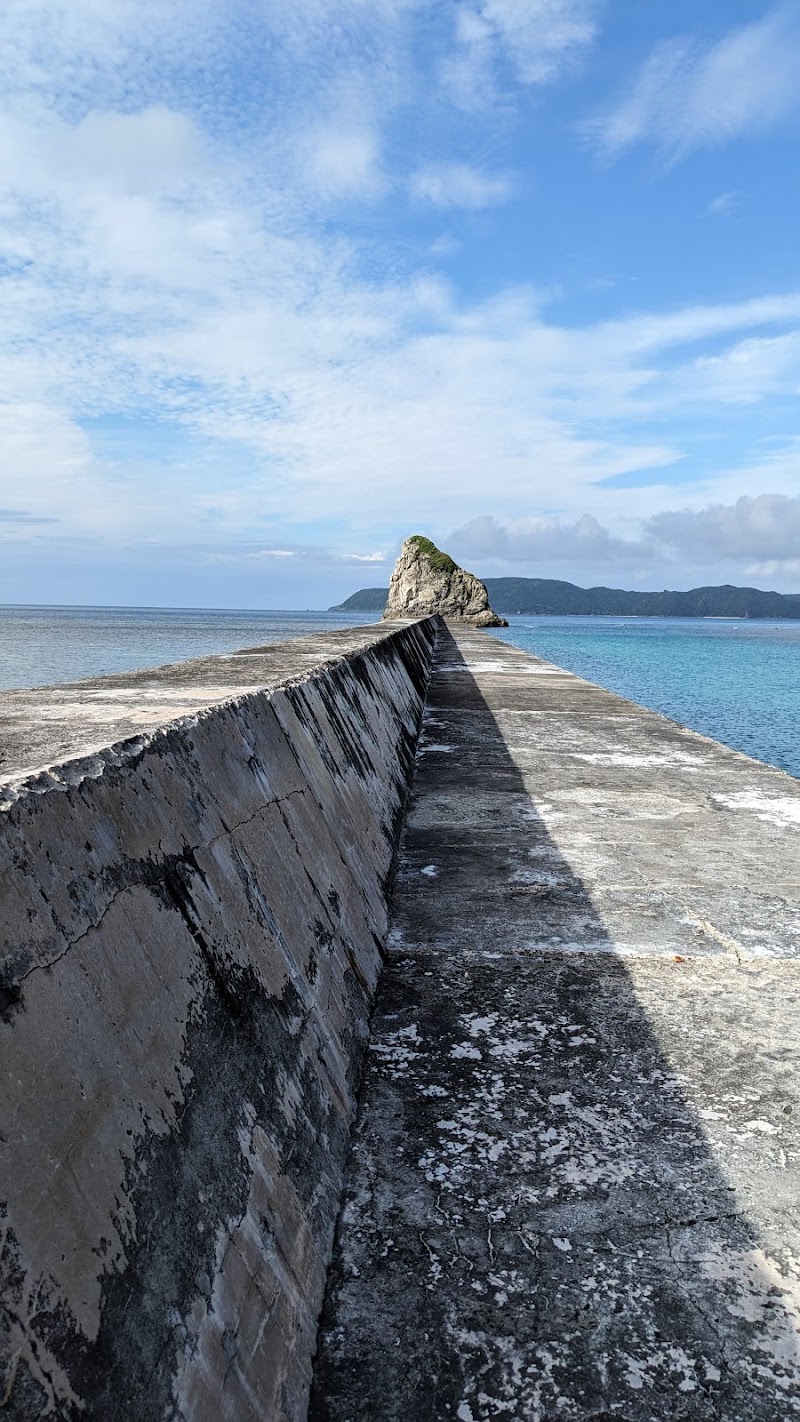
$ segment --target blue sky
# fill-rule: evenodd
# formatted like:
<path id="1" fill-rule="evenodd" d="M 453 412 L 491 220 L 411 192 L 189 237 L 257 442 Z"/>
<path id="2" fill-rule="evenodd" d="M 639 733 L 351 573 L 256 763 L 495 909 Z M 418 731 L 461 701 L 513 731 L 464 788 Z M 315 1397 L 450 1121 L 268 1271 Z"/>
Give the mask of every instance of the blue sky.
<path id="1" fill-rule="evenodd" d="M 800 184 L 800 1 L 770 7 L 734 0 L 644 5 L 638 0 L 66 0 L 7 0 L 0 15 L 0 540 L 0 600 L 245 607 L 322 607 L 360 586 L 385 583 L 403 536 L 424 531 L 483 576 L 516 574 L 660 589 L 724 581 L 800 589 Z"/>

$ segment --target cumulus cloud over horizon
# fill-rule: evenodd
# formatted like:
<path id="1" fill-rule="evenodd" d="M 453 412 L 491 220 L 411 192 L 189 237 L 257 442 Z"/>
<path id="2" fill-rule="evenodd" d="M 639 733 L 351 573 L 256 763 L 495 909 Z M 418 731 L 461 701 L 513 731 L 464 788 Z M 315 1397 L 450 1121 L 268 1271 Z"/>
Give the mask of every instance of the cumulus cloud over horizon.
<path id="1" fill-rule="evenodd" d="M 511 563 L 562 561 L 582 563 L 624 565 L 638 563 L 641 559 L 641 542 L 616 537 L 593 516 L 586 514 L 571 522 L 553 518 L 522 519 L 503 525 L 490 516 L 477 517 L 453 532 L 446 542 L 463 557 L 495 559 Z"/>
<path id="2" fill-rule="evenodd" d="M 695 565 L 738 564 L 743 573 L 796 575 L 800 568 L 800 497 L 765 494 L 741 497 L 732 505 L 716 504 L 697 509 L 686 508 L 660 511 L 642 522 L 637 536 L 623 538 L 605 527 L 593 515 L 584 515 L 572 521 L 553 518 L 530 518 L 501 523 L 489 516 L 478 517 L 453 531 L 446 543 L 462 557 L 518 564 L 567 562 L 590 567 L 604 566 L 638 570 L 669 560 Z"/>
<path id="3" fill-rule="evenodd" d="M 770 561 L 776 564 L 796 561 L 800 555 L 800 497 L 768 494 L 761 494 L 753 497 L 743 496 L 732 505 L 715 504 L 699 510 L 684 509 L 660 512 L 646 521 L 645 530 L 650 537 L 689 556 Z"/>

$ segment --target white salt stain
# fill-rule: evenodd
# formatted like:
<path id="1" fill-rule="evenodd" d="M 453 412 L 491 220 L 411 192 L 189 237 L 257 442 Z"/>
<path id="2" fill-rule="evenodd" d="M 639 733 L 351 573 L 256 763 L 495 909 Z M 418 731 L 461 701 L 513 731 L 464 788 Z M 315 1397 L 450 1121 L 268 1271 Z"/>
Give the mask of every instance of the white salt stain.
<path id="1" fill-rule="evenodd" d="M 553 1243 L 558 1250 L 565 1253 L 571 1252 L 572 1248 L 571 1241 L 565 1237 L 559 1237 L 553 1236 Z"/>
<path id="2" fill-rule="evenodd" d="M 649 768 L 671 763 L 678 763 L 688 766 L 702 766 L 706 758 L 679 751 L 666 751 L 660 754 L 648 753 L 642 754 L 623 752 L 600 752 L 592 753 L 570 752 L 571 758 L 595 765 L 612 767 L 616 766 L 634 768 Z"/>
<path id="3" fill-rule="evenodd" d="M 538 1050 L 539 1043 L 530 1040 L 520 1039 L 511 1039 L 497 1044 L 490 1048 L 489 1055 L 498 1060 L 512 1061 L 523 1055 L 531 1054 Z"/>
<path id="4" fill-rule="evenodd" d="M 698 1385 L 698 1361 L 692 1359 L 679 1345 L 657 1350 L 646 1359 L 637 1358 L 627 1354 L 623 1355 L 627 1368 L 626 1383 L 634 1392 L 655 1386 L 655 1373 L 666 1368 L 672 1373 L 680 1375 L 680 1379 L 677 1383 L 677 1390 L 683 1393 L 696 1392 Z M 720 1381 L 720 1370 L 706 1360 L 701 1359 L 706 1381 Z"/>
<path id="5" fill-rule="evenodd" d="M 439 870 L 437 866 L 433 864 L 425 866 L 420 870 L 421 874 L 431 878 L 438 876 Z"/>
<path id="6" fill-rule="evenodd" d="M 697 1390 L 696 1373 L 696 1365 L 681 1347 L 671 1347 L 668 1351 L 668 1358 L 672 1370 L 684 1374 L 678 1385 L 678 1391 L 688 1392 Z"/>
<path id="7" fill-rule="evenodd" d="M 543 674 L 545 669 L 515 661 L 511 663 L 499 660 L 478 660 L 467 663 L 451 663 L 439 662 L 434 671 L 434 676 L 444 673 L 472 674 L 477 673 L 484 673 L 501 674 L 507 676 L 527 676 Z M 557 674 L 557 669 L 552 669 L 549 674 Z"/>
<path id="8" fill-rule="evenodd" d="M 450 1051 L 450 1056 L 457 1059 L 463 1059 L 482 1060 L 482 1054 L 480 1050 L 469 1042 L 454 1045 Z"/>
<path id="9" fill-rule="evenodd" d="M 413 1049 L 420 1041 L 419 1032 L 417 1024 L 411 1024 L 388 1035 L 385 1041 L 372 1041 L 369 1046 L 369 1050 L 376 1055 L 388 1066 L 403 1071 L 421 1057 L 422 1053 Z"/>
<path id="10" fill-rule="evenodd" d="M 755 814 L 760 820 L 784 827 L 800 827 L 800 796 L 769 796 L 754 790 L 736 792 L 730 795 L 715 794 L 711 797 L 717 804 L 734 811 L 745 811 Z"/>
<path id="11" fill-rule="evenodd" d="M 780 1134 L 780 1128 L 765 1120 L 759 1118 L 748 1121 L 744 1123 L 744 1129 L 758 1132 L 769 1135 L 775 1135 Z"/>
<path id="12" fill-rule="evenodd" d="M 785 1391 L 796 1388 L 800 1382 L 800 1349 L 797 1344 L 800 1327 L 800 1281 L 795 1267 L 798 1262 L 789 1254 L 788 1266 L 796 1277 L 788 1279 L 776 1262 L 759 1249 L 744 1251 L 725 1250 L 720 1246 L 707 1251 L 698 1261 L 704 1278 L 729 1285 L 727 1310 L 732 1316 L 758 1326 L 751 1336 L 751 1346 L 754 1352 L 769 1355 L 766 1364 L 740 1358 L 740 1370 L 761 1381 L 767 1376 L 773 1385 Z"/>
<path id="13" fill-rule="evenodd" d="M 633 1390 L 641 1390 L 651 1383 L 651 1376 L 646 1363 L 629 1355 L 622 1355 L 627 1368 L 626 1383 Z"/>
<path id="14" fill-rule="evenodd" d="M 496 1028 L 500 1015 L 494 1012 L 482 1017 L 472 1014 L 465 1015 L 461 1019 L 462 1024 L 467 1027 L 471 1037 L 493 1034 Z"/>

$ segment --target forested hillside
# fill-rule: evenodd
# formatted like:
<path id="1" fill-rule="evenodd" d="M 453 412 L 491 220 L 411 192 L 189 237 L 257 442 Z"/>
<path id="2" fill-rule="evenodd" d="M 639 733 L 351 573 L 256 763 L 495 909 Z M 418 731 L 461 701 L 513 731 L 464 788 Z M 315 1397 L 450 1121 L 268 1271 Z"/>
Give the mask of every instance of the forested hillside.
<path id="1" fill-rule="evenodd" d="M 800 618 L 800 594 L 785 594 L 727 585 L 696 588 L 688 591 L 632 591 L 603 587 L 583 588 L 565 581 L 545 579 L 508 577 L 484 580 L 493 609 L 500 614 L 611 615 L 711 617 Z M 379 587 L 359 590 L 333 610 L 368 612 L 383 612 L 388 591 Z"/>

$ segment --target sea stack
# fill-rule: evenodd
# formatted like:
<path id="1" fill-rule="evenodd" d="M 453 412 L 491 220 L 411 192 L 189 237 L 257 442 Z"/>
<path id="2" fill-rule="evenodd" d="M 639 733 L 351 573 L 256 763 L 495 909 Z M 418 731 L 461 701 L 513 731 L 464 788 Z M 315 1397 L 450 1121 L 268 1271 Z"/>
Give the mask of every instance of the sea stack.
<path id="1" fill-rule="evenodd" d="M 414 534 L 404 542 L 391 578 L 384 620 L 412 619 L 436 614 L 481 628 L 507 626 L 506 620 L 494 613 L 490 606 L 486 587 L 476 576 L 460 568 L 450 556 L 440 550 L 426 537 Z"/>

